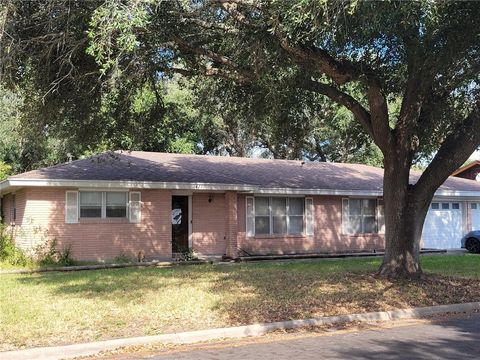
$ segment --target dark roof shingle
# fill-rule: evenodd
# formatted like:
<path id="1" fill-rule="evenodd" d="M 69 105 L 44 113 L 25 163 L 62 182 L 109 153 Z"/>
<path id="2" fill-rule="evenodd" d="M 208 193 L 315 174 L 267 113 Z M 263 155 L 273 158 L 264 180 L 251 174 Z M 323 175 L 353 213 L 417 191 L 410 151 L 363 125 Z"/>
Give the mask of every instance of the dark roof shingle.
<path id="1" fill-rule="evenodd" d="M 377 191 L 382 190 L 383 176 L 383 169 L 359 164 L 305 162 L 299 161 L 192 155 L 131 151 L 133 152 L 106 153 L 88 158 L 36 170 L 13 176 L 9 179 L 102 180 L 111 180 L 193 183 L 204 183 L 250 185 L 267 188 L 354 190 Z M 442 185 L 441 190 L 468 191 L 480 191 L 480 184 L 474 181 L 451 177 Z M 420 173 L 414 173 L 411 177 L 411 182 L 416 182 Z"/>

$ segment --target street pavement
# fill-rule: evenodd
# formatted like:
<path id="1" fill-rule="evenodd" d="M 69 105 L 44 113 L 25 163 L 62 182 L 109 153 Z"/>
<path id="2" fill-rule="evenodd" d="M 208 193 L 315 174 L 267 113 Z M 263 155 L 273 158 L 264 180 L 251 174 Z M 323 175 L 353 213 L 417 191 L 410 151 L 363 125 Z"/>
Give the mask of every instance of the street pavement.
<path id="1" fill-rule="evenodd" d="M 290 360 L 313 359 L 432 359 L 480 359 L 480 313 L 431 322 L 421 322 L 388 328 L 380 327 L 372 329 L 326 335 L 319 333 L 311 333 L 291 338 L 277 338 L 253 340 L 246 342 L 241 340 L 175 348 L 153 353 L 124 354 L 113 359 L 126 359 L 189 360 L 206 359 L 211 360 L 286 359 Z"/>

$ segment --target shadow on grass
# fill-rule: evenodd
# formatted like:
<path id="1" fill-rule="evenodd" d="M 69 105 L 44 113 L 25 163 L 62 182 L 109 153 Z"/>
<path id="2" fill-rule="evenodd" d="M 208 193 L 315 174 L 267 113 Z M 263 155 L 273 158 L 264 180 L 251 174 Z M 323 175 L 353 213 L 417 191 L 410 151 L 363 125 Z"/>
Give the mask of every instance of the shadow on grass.
<path id="1" fill-rule="evenodd" d="M 452 279 L 429 275 L 426 280 L 409 282 L 378 279 L 368 274 L 355 272 L 347 274 L 321 274 L 312 272 L 300 274 L 279 269 L 273 274 L 268 270 L 263 271 L 248 279 L 239 272 L 222 276 L 214 285 L 212 291 L 225 294 L 234 289 L 239 289 L 238 296 L 221 298 L 216 306 L 227 314 L 232 324 L 243 324 L 345 314 L 444 304 L 463 302 L 476 301 L 480 298 L 480 287 L 477 281 L 465 279 Z"/>
<path id="2" fill-rule="evenodd" d="M 19 277 L 18 281 L 24 285 L 33 286 L 47 286 L 49 292 L 55 296 L 96 297 L 100 299 L 106 296 L 112 297 L 119 295 L 123 300 L 128 301 L 132 298 L 138 298 L 148 291 L 161 291 L 167 288 L 171 288 L 191 285 L 199 282 L 210 281 L 208 274 L 212 272 L 207 268 L 199 268 L 194 269 L 190 268 L 160 269 L 134 269 L 130 268 L 87 271 L 52 273 L 43 273 Z"/>
<path id="3" fill-rule="evenodd" d="M 227 325 L 245 324 L 361 312 L 386 310 L 390 309 L 474 301 L 480 299 L 480 287 L 476 280 L 446 278 L 428 275 L 427 280 L 410 282 L 378 279 L 368 274 L 374 270 L 376 262 L 360 261 L 340 262 L 315 262 L 221 266 L 202 265 L 182 268 L 156 269 L 119 269 L 65 273 L 53 273 L 19 277 L 18 281 L 30 286 L 45 285 L 53 296 L 65 296 L 81 298 L 94 298 L 100 301 L 113 299 L 121 305 L 148 296 L 155 296 L 155 292 L 173 291 L 183 287 L 200 289 L 215 297 L 214 307 L 210 311 L 219 313 L 229 320 Z"/>

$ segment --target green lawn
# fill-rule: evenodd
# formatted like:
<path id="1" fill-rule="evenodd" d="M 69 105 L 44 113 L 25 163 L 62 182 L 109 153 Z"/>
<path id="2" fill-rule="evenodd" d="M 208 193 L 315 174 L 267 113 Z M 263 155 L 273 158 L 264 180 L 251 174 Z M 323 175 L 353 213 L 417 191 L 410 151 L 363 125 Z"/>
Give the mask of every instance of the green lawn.
<path id="1" fill-rule="evenodd" d="M 469 301 L 480 300 L 480 256 L 471 255 L 453 256 L 423 256 L 423 269 L 431 275 L 426 280 L 415 282 L 392 281 L 376 279 L 371 275 L 379 265 L 380 258 L 369 258 L 278 263 L 266 263 L 231 265 L 204 265 L 168 268 L 135 268 L 64 273 L 57 272 L 28 275 L 0 275 L 0 350 L 34 346 L 61 344 L 129 336 L 137 336 L 242 324 L 329 315 Z"/>

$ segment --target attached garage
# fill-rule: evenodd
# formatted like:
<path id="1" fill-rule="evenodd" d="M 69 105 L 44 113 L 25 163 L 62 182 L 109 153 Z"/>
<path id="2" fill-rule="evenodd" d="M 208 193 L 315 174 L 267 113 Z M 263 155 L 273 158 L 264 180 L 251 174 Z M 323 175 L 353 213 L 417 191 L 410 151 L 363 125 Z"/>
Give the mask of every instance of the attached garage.
<path id="1" fill-rule="evenodd" d="M 464 235 L 464 231 L 462 205 L 460 202 L 432 202 L 425 221 L 422 238 L 423 238 L 423 248 L 442 249 L 451 249 L 460 248 L 462 236 Z"/>
<path id="2" fill-rule="evenodd" d="M 480 202 L 478 203 L 470 203 L 470 207 L 471 213 L 470 211 L 471 217 L 471 221 L 472 229 L 470 230 L 480 230 Z"/>

